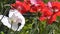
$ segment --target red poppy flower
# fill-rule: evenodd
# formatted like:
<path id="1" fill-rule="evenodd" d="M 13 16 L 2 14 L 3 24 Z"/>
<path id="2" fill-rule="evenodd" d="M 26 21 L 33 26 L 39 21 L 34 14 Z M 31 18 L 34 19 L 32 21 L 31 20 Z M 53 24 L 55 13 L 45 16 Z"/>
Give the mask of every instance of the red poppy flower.
<path id="1" fill-rule="evenodd" d="M 57 8 L 60 9 L 60 2 L 52 2 L 52 6 L 53 8 Z"/>
<path id="2" fill-rule="evenodd" d="M 37 7 L 34 5 L 33 4 L 30 8 L 30 12 L 32 13 L 36 13 L 37 11 Z"/>
<path id="3" fill-rule="evenodd" d="M 44 13 L 44 16 L 48 17 L 46 16 L 51 16 L 52 14 L 51 10 L 47 7 L 45 7 L 40 11 L 43 15 Z"/>
<path id="4" fill-rule="evenodd" d="M 41 1 L 39 2 L 38 3 L 40 7 L 41 5 L 41 9 L 42 8 L 46 7 L 46 4 L 43 2 Z"/>
<path id="5" fill-rule="evenodd" d="M 57 17 L 55 13 L 54 15 L 52 15 L 48 21 L 48 24 L 52 24 L 55 20 L 56 22 L 56 17 Z"/>
<path id="6" fill-rule="evenodd" d="M 50 18 L 48 22 L 48 24 L 52 24 L 55 20 L 56 21 L 57 16 L 60 16 L 60 11 L 56 11 L 58 12 L 53 13 Z"/>
<path id="7" fill-rule="evenodd" d="M 17 1 L 13 4 L 11 4 L 12 7 L 16 9 L 23 14 L 24 13 L 26 13 L 26 10 L 24 6 L 23 7 L 23 2 Z"/>
<path id="8" fill-rule="evenodd" d="M 46 20 L 46 17 L 42 16 L 41 17 L 40 15 L 39 20 L 42 21 Z"/>
<path id="9" fill-rule="evenodd" d="M 23 2 L 23 5 L 26 10 L 26 11 L 30 10 L 30 4 L 25 2 Z"/>
<path id="10" fill-rule="evenodd" d="M 59 16 L 60 16 L 60 11 L 56 12 L 56 15 Z"/>

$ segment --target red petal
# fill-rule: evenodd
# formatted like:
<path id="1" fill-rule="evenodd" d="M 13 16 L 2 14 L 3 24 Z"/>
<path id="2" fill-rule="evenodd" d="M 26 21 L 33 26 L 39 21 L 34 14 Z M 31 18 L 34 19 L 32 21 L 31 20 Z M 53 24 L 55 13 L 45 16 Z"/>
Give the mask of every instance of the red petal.
<path id="1" fill-rule="evenodd" d="M 55 20 L 56 22 L 56 14 L 52 15 L 48 22 L 48 24 L 52 24 Z"/>
<path id="2" fill-rule="evenodd" d="M 43 21 L 47 19 L 43 16 L 42 16 L 38 18 L 40 19 L 38 20 Z"/>

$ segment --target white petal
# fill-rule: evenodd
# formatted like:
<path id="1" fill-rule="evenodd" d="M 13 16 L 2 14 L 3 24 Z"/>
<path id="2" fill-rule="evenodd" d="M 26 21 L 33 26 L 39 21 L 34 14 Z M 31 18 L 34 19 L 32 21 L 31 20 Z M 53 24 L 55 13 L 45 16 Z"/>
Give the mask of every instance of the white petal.
<path id="1" fill-rule="evenodd" d="M 18 25 L 14 23 L 12 25 L 12 30 L 16 31 L 18 27 Z"/>
<path id="2" fill-rule="evenodd" d="M 12 28 L 15 32 L 17 30 L 18 31 L 20 31 L 23 27 L 25 24 L 25 19 L 19 11 L 15 9 L 16 10 L 12 10 L 12 8 L 9 13 L 9 18 L 12 17 L 13 14 L 18 17 L 18 18 L 22 20 L 21 25 L 22 26 L 19 26 L 19 29 L 18 27 L 18 25 L 14 24 L 13 23 Z M 16 29 L 18 28 L 18 29 L 18 30 Z"/>
<path id="3" fill-rule="evenodd" d="M 17 31 L 21 30 L 22 28 L 25 24 L 25 18 L 23 17 L 22 19 L 21 26 L 19 26 L 19 29 Z"/>
<path id="4" fill-rule="evenodd" d="M 5 26 L 7 26 L 8 28 L 11 28 L 11 23 L 9 23 L 9 18 L 11 18 L 13 16 L 13 14 L 23 21 L 21 22 L 21 25 L 19 26 L 19 28 L 18 28 L 18 25 L 15 23 L 12 24 L 12 30 L 16 31 L 17 30 L 17 31 L 20 31 L 23 27 L 25 25 L 25 19 L 20 12 L 18 12 L 18 10 L 15 9 L 15 10 L 11 10 L 9 11 L 9 18 L 5 16 L 3 17 L 3 15 L 0 15 L 0 20 L 3 17 L 3 19 L 1 21 Z M 18 28 L 18 29 L 17 29 Z"/>
<path id="5" fill-rule="evenodd" d="M 3 24 L 9 28 L 11 27 L 11 26 L 8 20 L 8 17 L 4 16 L 4 18 L 3 15 L 0 15 L 0 19 L 3 17 L 3 19 L 1 21 Z"/>
<path id="6" fill-rule="evenodd" d="M 11 9 L 9 12 L 9 17 L 13 17 L 12 16 L 15 11 Z"/>
<path id="7" fill-rule="evenodd" d="M 0 15 L 0 19 L 2 19 L 3 15 Z"/>

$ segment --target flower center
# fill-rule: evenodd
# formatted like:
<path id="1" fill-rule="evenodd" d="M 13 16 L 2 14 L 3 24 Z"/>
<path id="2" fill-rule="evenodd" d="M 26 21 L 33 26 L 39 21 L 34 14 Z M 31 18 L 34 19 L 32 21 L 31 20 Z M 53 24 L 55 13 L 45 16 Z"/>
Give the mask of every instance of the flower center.
<path id="1" fill-rule="evenodd" d="M 9 17 L 9 22 L 12 24 L 17 24 L 22 22 L 23 21 L 19 18 L 18 17 L 18 16 L 13 15 L 10 19 Z"/>

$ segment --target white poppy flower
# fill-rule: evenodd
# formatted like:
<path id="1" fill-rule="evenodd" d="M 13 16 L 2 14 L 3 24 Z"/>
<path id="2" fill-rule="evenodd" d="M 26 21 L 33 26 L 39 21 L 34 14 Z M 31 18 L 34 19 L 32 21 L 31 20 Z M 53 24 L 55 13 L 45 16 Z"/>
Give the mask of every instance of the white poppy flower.
<path id="1" fill-rule="evenodd" d="M 12 8 L 9 12 L 9 17 L 4 16 L 4 18 L 3 15 L 0 15 L 0 19 L 3 17 L 3 19 L 1 21 L 3 24 L 9 28 L 13 28 L 11 29 L 15 31 L 20 31 L 23 27 L 25 24 L 25 19 L 20 12 L 17 11 L 19 10 L 14 9 L 13 11 Z M 18 25 L 19 25 L 19 26 L 18 27 Z"/>

